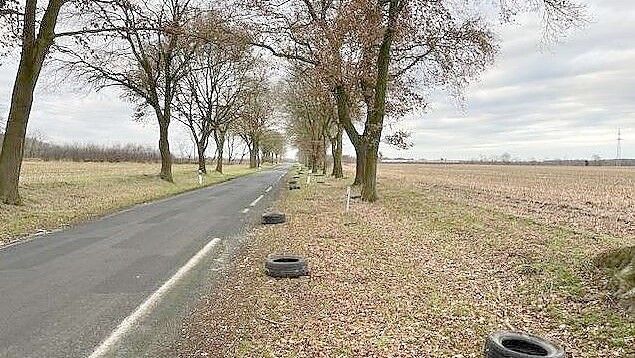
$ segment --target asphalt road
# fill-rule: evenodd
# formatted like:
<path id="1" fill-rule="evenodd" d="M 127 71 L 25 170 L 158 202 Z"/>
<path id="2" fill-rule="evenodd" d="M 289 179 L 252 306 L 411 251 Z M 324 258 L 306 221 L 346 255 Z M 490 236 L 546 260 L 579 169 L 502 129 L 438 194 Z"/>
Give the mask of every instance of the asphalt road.
<path id="1" fill-rule="evenodd" d="M 239 234 L 257 218 L 275 194 L 279 180 L 289 168 L 282 166 L 213 186 L 152 203 L 140 205 L 107 217 L 0 250 L 0 357 L 87 357 L 128 316 L 214 238 L 229 240 Z"/>

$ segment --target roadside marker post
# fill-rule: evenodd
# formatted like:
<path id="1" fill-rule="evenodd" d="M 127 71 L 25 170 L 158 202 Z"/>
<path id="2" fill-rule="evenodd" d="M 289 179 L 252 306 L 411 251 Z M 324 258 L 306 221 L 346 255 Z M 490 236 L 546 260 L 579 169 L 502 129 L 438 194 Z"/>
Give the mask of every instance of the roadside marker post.
<path id="1" fill-rule="evenodd" d="M 307 185 L 311 184 L 310 183 L 311 178 L 310 173 L 307 177 Z"/>
<path id="2" fill-rule="evenodd" d="M 202 186 L 203 184 L 203 175 L 202 170 L 199 169 L 198 172 L 198 177 L 199 185 Z"/>
<path id="3" fill-rule="evenodd" d="M 350 208 L 351 189 L 351 188 L 349 185 L 347 188 L 347 194 L 346 209 L 346 213 L 348 213 Z"/>

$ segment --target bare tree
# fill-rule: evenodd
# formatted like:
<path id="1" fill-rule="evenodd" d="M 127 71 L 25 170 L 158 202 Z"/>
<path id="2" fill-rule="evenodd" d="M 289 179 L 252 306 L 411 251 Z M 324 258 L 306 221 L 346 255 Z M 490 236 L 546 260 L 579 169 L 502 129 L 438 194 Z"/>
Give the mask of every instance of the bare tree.
<path id="1" fill-rule="evenodd" d="M 268 130 L 263 133 L 261 141 L 261 146 L 262 158 L 263 162 L 268 161 L 273 164 L 278 162 L 284 154 L 285 146 L 285 140 L 283 134 L 275 130 Z"/>
<path id="2" fill-rule="evenodd" d="M 168 134 L 171 121 L 174 101 L 179 83 L 188 72 L 188 64 L 193 54 L 203 41 L 203 36 L 198 36 L 196 22 L 200 17 L 200 11 L 188 0 L 167 0 L 151 2 L 119 0 L 106 3 L 99 3 L 93 7 L 90 16 L 115 31 L 92 34 L 90 41 L 80 34 L 75 38 L 77 46 L 64 49 L 61 68 L 73 70 L 99 90 L 106 87 L 118 87 L 124 90 L 124 97 L 135 105 L 135 118 L 140 121 L 150 115 L 154 116 L 159 126 L 159 150 L 162 158 L 160 176 L 164 180 L 172 182 L 172 157 L 170 151 Z"/>
<path id="3" fill-rule="evenodd" d="M 237 117 L 242 105 L 241 98 L 246 90 L 251 70 L 256 62 L 254 57 L 250 56 L 249 49 L 244 41 L 236 40 L 235 35 L 232 39 L 222 36 L 203 45 L 195 54 L 189 64 L 187 74 L 176 96 L 178 120 L 190 130 L 197 146 L 199 158 L 199 169 L 206 174 L 205 159 L 205 152 L 212 133 L 217 149 L 216 171 L 222 174 L 225 143 L 226 135 L 230 125 Z"/>
<path id="4" fill-rule="evenodd" d="M 57 39 L 82 30 L 56 31 L 62 9 L 66 9 L 69 13 L 67 26 L 72 26 L 73 13 L 89 4 L 89 1 L 53 0 L 46 1 L 28 0 L 24 1 L 10 0 L 1 0 L 0 5 L 0 49 L 5 54 L 15 47 L 20 47 L 20 59 L 13 88 L 8 118 L 0 158 L 0 201 L 10 204 L 17 204 L 21 202 L 18 187 L 27 129 L 32 107 L 35 88 L 46 59 L 49 55 L 51 48 Z"/>
<path id="5" fill-rule="evenodd" d="M 291 140 L 298 149 L 301 157 L 306 161 L 313 172 L 317 172 L 321 168 L 324 174 L 326 170 L 326 142 L 331 139 L 331 128 L 337 121 L 332 95 L 312 76 L 308 75 L 304 72 L 295 72 L 293 77 L 288 83 L 285 96 L 285 109 L 288 114 L 287 119 L 287 132 Z M 333 151 L 334 157 L 337 153 Z"/>
<path id="6" fill-rule="evenodd" d="M 271 126 L 273 111 L 271 92 L 267 79 L 267 73 L 263 72 L 252 78 L 247 86 L 248 89 L 242 97 L 241 112 L 240 110 L 239 118 L 236 122 L 236 130 L 241 139 L 246 143 L 250 157 L 250 168 L 255 168 L 260 166 L 261 160 L 260 155 L 261 141 L 264 133 Z"/>

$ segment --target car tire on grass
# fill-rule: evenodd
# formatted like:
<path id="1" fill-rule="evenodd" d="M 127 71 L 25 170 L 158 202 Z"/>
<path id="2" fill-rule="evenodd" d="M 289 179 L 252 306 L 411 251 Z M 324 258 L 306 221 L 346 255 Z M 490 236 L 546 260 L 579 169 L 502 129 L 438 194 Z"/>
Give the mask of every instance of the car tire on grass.
<path id="1" fill-rule="evenodd" d="M 308 275 L 309 271 L 306 259 L 300 256 L 294 255 L 269 255 L 266 260 L 265 265 L 265 270 L 268 276 L 279 278 L 295 278 Z"/>
<path id="2" fill-rule="evenodd" d="M 286 222 L 286 217 L 284 213 L 276 212 L 270 212 L 262 215 L 262 223 L 267 225 L 274 224 L 280 224 Z"/>
<path id="3" fill-rule="evenodd" d="M 565 354 L 564 349 L 542 338 L 524 333 L 512 332 L 507 332 L 506 331 L 493 333 L 487 338 L 485 346 L 485 358 L 532 358 L 536 357 L 555 358 L 564 358 Z"/>

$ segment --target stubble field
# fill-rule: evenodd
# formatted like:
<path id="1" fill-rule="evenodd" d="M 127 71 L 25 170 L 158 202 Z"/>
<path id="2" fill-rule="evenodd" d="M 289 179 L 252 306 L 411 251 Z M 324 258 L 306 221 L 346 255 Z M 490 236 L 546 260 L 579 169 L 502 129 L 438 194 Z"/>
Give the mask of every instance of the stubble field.
<path id="1" fill-rule="evenodd" d="M 374 205 L 354 201 L 350 214 L 344 211 L 347 180 L 328 179 L 325 184 L 304 185 L 301 191 L 288 192 L 276 205 L 289 216 L 287 224 L 253 230 L 249 244 L 228 273 L 225 283 L 213 289 L 184 323 L 182 339 L 175 344 L 173 353 L 181 356 L 304 357 L 481 357 L 484 340 L 488 333 L 503 329 L 523 330 L 544 336 L 564 345 L 570 357 L 631 357 L 635 355 L 635 320 L 627 311 L 623 297 L 617 297 L 612 272 L 596 264 L 597 257 L 610 250 L 635 246 L 635 171 L 630 168 L 582 168 L 554 167 L 382 165 L 379 178 L 380 201 Z M 263 260 L 269 253 L 297 253 L 309 258 L 311 276 L 294 280 L 270 280 L 263 272 Z"/>

